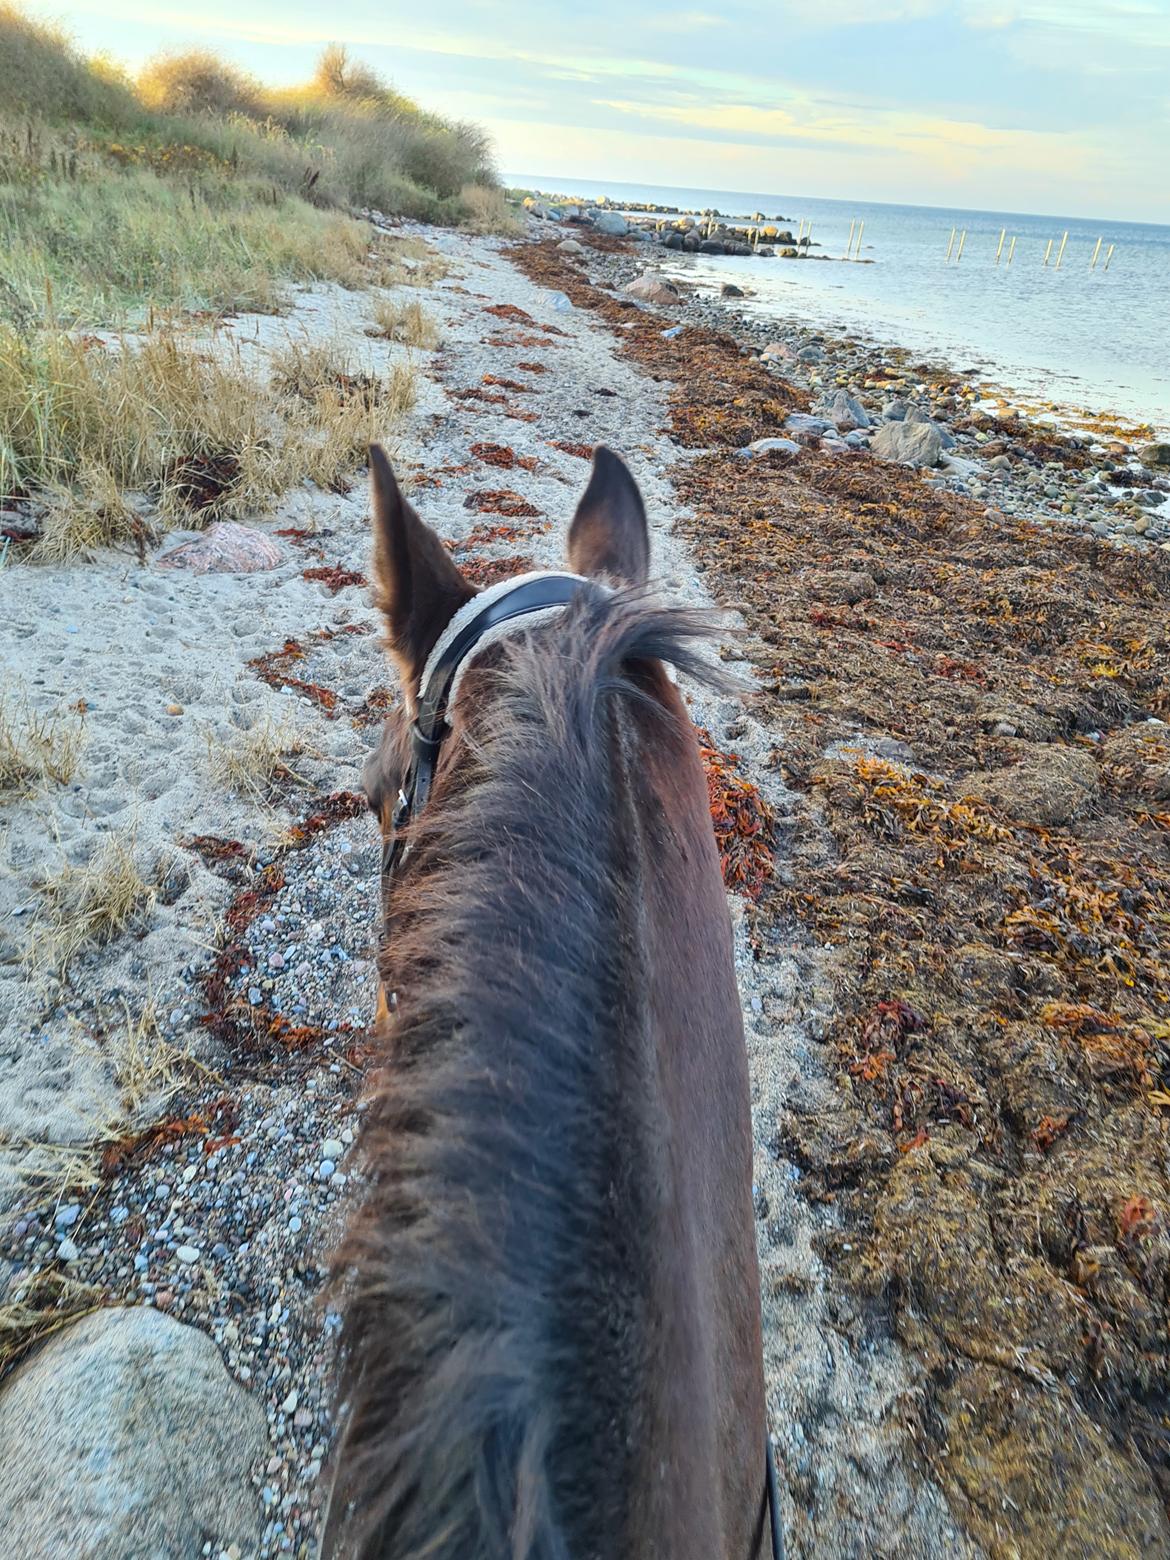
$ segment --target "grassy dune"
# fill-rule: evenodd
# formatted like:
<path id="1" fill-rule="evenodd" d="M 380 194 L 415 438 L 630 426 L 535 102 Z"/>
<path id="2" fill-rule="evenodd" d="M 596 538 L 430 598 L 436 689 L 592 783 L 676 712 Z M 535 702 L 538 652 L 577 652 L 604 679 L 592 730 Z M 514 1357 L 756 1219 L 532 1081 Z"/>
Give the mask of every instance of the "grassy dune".
<path id="1" fill-rule="evenodd" d="M 506 230 L 510 219 L 482 131 L 429 114 L 336 47 L 325 50 L 312 79 L 297 89 L 271 90 L 203 50 L 156 59 L 134 80 L 108 61 L 83 58 L 65 35 L 0 2 L 0 387 L 0 497 L 36 507 L 41 541 L 28 555 L 59 559 L 113 540 L 141 540 L 142 526 L 122 494 L 146 492 L 162 520 L 248 513 L 304 478 L 335 486 L 362 456 L 365 441 L 411 401 L 408 369 L 354 398 L 345 375 L 326 377 L 308 399 L 257 386 L 239 365 L 198 348 L 190 333 L 231 310 L 277 312 L 287 304 L 289 284 L 326 280 L 352 289 L 423 282 L 442 272 L 426 244 L 380 233 L 354 214 L 364 208 L 485 231 Z M 432 341 L 418 305 L 399 311 L 395 338 L 419 348 Z M 114 351 L 90 334 L 101 327 L 134 333 Z M 201 475 L 210 469 L 225 481 L 209 503 Z"/>

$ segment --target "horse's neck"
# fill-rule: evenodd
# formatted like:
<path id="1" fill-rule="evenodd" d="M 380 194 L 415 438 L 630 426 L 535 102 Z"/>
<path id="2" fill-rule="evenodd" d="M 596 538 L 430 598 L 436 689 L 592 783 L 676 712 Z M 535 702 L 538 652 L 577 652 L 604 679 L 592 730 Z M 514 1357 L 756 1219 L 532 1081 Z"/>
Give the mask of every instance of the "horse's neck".
<path id="1" fill-rule="evenodd" d="M 622 778 L 638 880 L 637 932 L 644 977 L 646 1122 L 654 1144 L 651 1322 L 644 1380 L 646 1435 L 640 1458 L 641 1511 L 635 1514 L 639 1555 L 669 1554 L 675 1557 L 748 1556 L 757 1524 L 763 1464 L 763 1402 L 756 1251 L 751 1211 L 751 1136 L 747 1069 L 728 911 L 710 825 L 705 781 L 690 730 L 683 727 L 678 745 L 640 740 L 637 723 L 622 744 Z"/>

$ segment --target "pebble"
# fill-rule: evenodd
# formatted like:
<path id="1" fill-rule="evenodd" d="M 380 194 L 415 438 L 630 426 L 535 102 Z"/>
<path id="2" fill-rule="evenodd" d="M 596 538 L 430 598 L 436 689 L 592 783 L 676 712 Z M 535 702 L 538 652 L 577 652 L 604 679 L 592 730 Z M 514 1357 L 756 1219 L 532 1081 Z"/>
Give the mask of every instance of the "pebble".
<path id="1" fill-rule="evenodd" d="M 175 1254 L 179 1261 L 187 1266 L 199 1261 L 201 1254 L 199 1248 L 186 1244 L 176 1246 Z"/>
<path id="2" fill-rule="evenodd" d="M 62 1229 L 69 1229 L 75 1224 L 81 1213 L 81 1207 L 79 1203 L 73 1203 L 58 1209 L 54 1221 L 57 1228 Z"/>
<path id="3" fill-rule="evenodd" d="M 79 1249 L 72 1240 L 67 1237 L 61 1240 L 57 1248 L 58 1257 L 66 1263 L 76 1261 L 80 1255 Z"/>
<path id="4" fill-rule="evenodd" d="M 325 1139 L 321 1144 L 321 1153 L 323 1158 L 335 1161 L 341 1157 L 344 1152 L 345 1144 L 341 1139 L 331 1137 Z M 352 1142 L 352 1133 L 348 1139 Z"/>

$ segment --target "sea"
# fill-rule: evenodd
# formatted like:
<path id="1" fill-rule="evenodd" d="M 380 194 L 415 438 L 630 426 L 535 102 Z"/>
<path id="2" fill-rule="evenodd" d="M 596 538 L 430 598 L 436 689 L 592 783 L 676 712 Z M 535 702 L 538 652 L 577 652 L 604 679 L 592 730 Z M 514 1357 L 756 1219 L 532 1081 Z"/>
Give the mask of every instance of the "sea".
<path id="1" fill-rule="evenodd" d="M 508 174 L 508 184 L 595 200 L 604 196 L 619 209 L 627 202 L 650 202 L 745 219 L 760 211 L 796 234 L 802 220 L 812 239 L 811 254 L 831 261 L 677 256 L 680 269 L 695 285 L 716 290 L 726 280 L 752 289 L 745 310 L 859 336 L 972 369 L 1034 406 L 1053 404 L 1087 414 L 1150 423 L 1163 437 L 1170 429 L 1170 227 L 1138 222 L 823 199 L 782 192 L 721 191 Z M 852 225 L 854 240 L 862 222 L 861 265 L 845 258 Z"/>

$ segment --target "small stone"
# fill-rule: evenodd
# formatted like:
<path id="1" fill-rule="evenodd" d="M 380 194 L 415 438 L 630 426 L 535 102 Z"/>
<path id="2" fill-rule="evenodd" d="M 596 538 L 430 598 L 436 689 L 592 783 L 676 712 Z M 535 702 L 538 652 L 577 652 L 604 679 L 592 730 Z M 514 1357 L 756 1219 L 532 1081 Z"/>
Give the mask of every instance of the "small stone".
<path id="1" fill-rule="evenodd" d="M 330 1159 L 326 1159 L 321 1162 L 318 1172 L 318 1178 L 322 1180 L 328 1180 L 335 1172 L 336 1167 L 334 1161 Z"/>
<path id="2" fill-rule="evenodd" d="M 291 1234 L 296 1234 L 300 1232 L 302 1228 L 302 1222 L 299 1216 L 292 1216 L 288 1222 L 288 1229 Z"/>
<path id="3" fill-rule="evenodd" d="M 281 1405 L 281 1412 L 287 1414 L 291 1414 L 296 1410 L 298 1403 L 298 1391 L 294 1388 L 283 1401 Z"/>
<path id="4" fill-rule="evenodd" d="M 175 1253 L 178 1260 L 187 1265 L 197 1262 L 201 1255 L 199 1248 L 186 1244 L 177 1246 Z"/>
<path id="5" fill-rule="evenodd" d="M 795 440 L 778 437 L 757 439 L 747 446 L 752 455 L 759 455 L 771 453 L 799 454 L 801 447 Z"/>
<path id="6" fill-rule="evenodd" d="M 65 1262 L 72 1262 L 77 1260 L 80 1255 L 79 1249 L 72 1240 L 67 1237 L 61 1240 L 57 1249 L 58 1257 Z"/>
<path id="7" fill-rule="evenodd" d="M 340 1158 L 344 1152 L 345 1144 L 338 1138 L 331 1137 L 324 1140 L 321 1145 L 321 1153 L 323 1158 L 336 1160 Z"/>
<path id="8" fill-rule="evenodd" d="M 171 716 L 178 716 L 184 713 L 183 705 L 176 703 L 167 704 L 166 713 Z"/>
<path id="9" fill-rule="evenodd" d="M 262 1001 L 262 993 L 259 987 L 253 985 L 249 987 L 248 994 L 248 1000 L 251 1006 L 258 1006 Z"/>
<path id="10" fill-rule="evenodd" d="M 72 1227 L 80 1216 L 81 1208 L 79 1203 L 73 1203 L 58 1209 L 54 1221 L 57 1228 L 62 1229 L 67 1229 Z"/>

